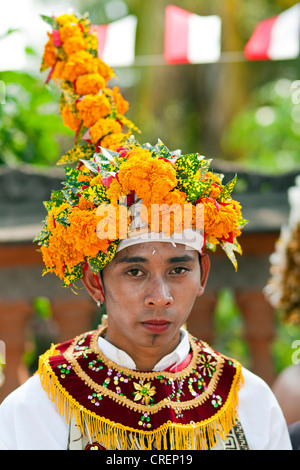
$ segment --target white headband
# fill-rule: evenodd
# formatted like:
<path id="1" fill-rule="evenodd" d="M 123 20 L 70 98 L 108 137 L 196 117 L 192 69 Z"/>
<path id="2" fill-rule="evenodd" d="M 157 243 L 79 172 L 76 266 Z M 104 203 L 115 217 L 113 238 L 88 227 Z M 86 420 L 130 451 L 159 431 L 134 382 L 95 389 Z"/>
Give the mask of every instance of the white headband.
<path id="1" fill-rule="evenodd" d="M 204 236 L 202 232 L 198 230 L 194 230 L 190 228 L 188 228 L 179 233 L 174 232 L 172 235 L 168 236 L 161 232 L 160 233 L 150 232 L 143 233 L 140 235 L 123 239 L 118 245 L 117 252 L 134 245 L 147 242 L 168 242 L 175 246 L 178 244 L 184 244 L 188 249 L 192 249 L 197 251 L 201 254 L 203 253 L 204 243 Z"/>

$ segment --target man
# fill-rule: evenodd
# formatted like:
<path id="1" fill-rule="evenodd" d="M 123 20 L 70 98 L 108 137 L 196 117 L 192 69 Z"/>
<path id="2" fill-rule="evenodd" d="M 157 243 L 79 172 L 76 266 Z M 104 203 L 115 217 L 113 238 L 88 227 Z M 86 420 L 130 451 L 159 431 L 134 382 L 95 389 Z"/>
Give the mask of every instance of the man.
<path id="1" fill-rule="evenodd" d="M 291 449 L 287 428 L 281 410 L 267 385 L 233 359 L 225 357 L 200 340 L 192 337 L 184 327 L 194 302 L 204 291 L 210 265 L 204 247 L 220 243 L 235 265 L 234 249 L 239 251 L 237 238 L 244 223 L 238 202 L 231 199 L 232 183 L 223 186 L 221 175 L 212 175 L 205 159 L 198 154 L 183 155 L 170 153 L 160 141 L 154 148 L 131 140 L 118 152 L 103 150 L 79 170 L 68 170 L 64 190 L 55 193 L 46 205 L 48 216 L 45 227 L 38 237 L 47 272 L 54 271 L 69 285 L 80 279 L 96 303 L 106 302 L 107 326 L 81 335 L 65 343 L 53 346 L 41 357 L 38 373 L 7 398 L 0 407 L 0 449 L 84 449 L 149 450 L 172 449 L 180 450 L 225 449 Z"/>

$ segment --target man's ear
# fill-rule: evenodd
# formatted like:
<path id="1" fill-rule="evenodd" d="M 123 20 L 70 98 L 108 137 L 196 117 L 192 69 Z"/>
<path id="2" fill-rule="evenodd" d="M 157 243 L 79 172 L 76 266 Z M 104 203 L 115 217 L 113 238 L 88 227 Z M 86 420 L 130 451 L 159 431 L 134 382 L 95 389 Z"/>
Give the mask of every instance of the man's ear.
<path id="1" fill-rule="evenodd" d="M 82 277 L 82 282 L 87 291 L 90 295 L 96 302 L 100 301 L 102 303 L 105 301 L 103 291 L 103 287 L 102 283 L 101 276 L 97 275 L 94 274 L 89 267 L 84 271 L 83 279 Z"/>
<path id="2" fill-rule="evenodd" d="M 197 296 L 201 296 L 204 292 L 209 273 L 210 269 L 210 260 L 208 255 L 207 254 L 203 254 L 201 257 L 200 263 L 201 275 L 201 280 L 200 278 L 201 285 L 198 292 Z"/>

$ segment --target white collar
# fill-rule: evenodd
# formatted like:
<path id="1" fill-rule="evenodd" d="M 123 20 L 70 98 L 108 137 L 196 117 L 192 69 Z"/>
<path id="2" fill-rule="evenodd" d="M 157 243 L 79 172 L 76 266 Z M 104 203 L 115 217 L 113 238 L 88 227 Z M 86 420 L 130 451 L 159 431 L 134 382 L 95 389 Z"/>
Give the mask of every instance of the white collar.
<path id="1" fill-rule="evenodd" d="M 181 327 L 180 332 L 180 342 L 174 351 L 170 353 L 164 357 L 157 363 L 153 369 L 153 371 L 161 371 L 166 369 L 172 366 L 178 366 L 186 357 L 189 354 L 190 348 L 189 340 L 187 331 Z M 104 338 L 100 336 L 98 339 L 98 347 L 106 357 L 120 366 L 125 367 L 129 369 L 136 369 L 136 365 L 131 357 L 124 351 L 117 348 L 109 342 Z"/>

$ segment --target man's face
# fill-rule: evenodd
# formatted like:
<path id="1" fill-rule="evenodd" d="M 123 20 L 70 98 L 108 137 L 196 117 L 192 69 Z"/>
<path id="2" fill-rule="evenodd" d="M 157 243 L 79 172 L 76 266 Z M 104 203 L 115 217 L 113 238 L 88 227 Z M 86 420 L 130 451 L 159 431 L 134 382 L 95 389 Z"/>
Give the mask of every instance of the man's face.
<path id="1" fill-rule="evenodd" d="M 196 297 L 202 294 L 207 273 L 203 273 L 204 270 L 208 271 L 208 266 L 204 266 L 201 278 L 198 252 L 179 244 L 175 247 L 170 243 L 155 242 L 151 243 L 143 243 L 121 250 L 103 271 L 102 280 L 108 319 L 108 327 L 106 339 L 129 353 L 135 348 L 156 348 L 168 351 L 176 347 L 179 341 L 179 329 L 186 321 L 190 313 Z"/>

